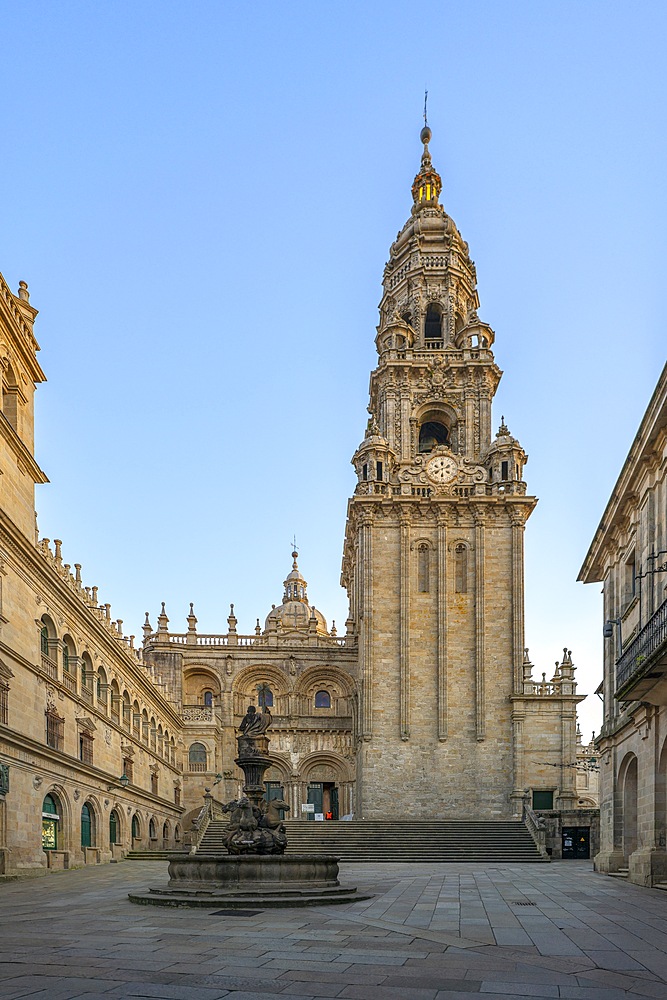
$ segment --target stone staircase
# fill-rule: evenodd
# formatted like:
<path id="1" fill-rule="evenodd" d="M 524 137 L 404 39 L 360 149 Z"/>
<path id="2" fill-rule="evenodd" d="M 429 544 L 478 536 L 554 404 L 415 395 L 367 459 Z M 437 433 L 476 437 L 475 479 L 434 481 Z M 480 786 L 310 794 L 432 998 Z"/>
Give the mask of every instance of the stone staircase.
<path id="1" fill-rule="evenodd" d="M 333 854 L 345 862 L 374 863 L 390 862 L 417 863 L 477 862 L 488 863 L 529 863 L 547 861 L 539 852 L 525 825 L 517 821 L 338 821 L 312 822 L 287 820 L 288 854 Z M 226 821 L 211 821 L 196 853 L 214 855 L 227 853 L 222 843 L 228 827 Z M 126 856 L 128 860 L 167 859 L 180 853 L 171 851 L 140 852 L 135 850 Z"/>
<path id="2" fill-rule="evenodd" d="M 336 855 L 346 862 L 539 862 L 549 860 L 541 856 L 527 828 L 519 821 L 328 821 L 320 822 L 286 821 L 288 853 L 328 853 Z"/>

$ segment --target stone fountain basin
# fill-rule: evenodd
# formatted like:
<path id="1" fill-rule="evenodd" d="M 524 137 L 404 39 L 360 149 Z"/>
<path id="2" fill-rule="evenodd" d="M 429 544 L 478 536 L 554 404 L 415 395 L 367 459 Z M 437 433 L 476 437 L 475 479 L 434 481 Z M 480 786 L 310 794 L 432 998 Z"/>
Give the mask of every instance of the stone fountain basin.
<path id="1" fill-rule="evenodd" d="M 323 855 L 296 855 L 219 855 L 215 856 L 193 855 L 170 860 L 168 868 L 170 878 L 167 885 L 129 894 L 129 899 L 137 904 L 179 907 L 213 907 L 218 906 L 241 908 L 245 906 L 274 907 L 291 907 L 356 902 L 370 897 L 357 893 L 356 887 L 340 885 L 338 878 L 338 857 Z"/>
<path id="2" fill-rule="evenodd" d="M 206 887 L 230 888 L 325 888 L 338 886 L 339 858 L 325 855 L 205 855 L 197 854 L 169 861 L 169 889 L 200 889 Z"/>

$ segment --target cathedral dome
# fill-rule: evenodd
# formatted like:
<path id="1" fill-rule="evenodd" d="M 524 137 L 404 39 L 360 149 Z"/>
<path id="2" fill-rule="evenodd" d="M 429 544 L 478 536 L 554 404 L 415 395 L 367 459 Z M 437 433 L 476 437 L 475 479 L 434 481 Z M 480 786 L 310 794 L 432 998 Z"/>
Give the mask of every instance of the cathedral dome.
<path id="1" fill-rule="evenodd" d="M 329 635 L 326 619 L 316 608 L 309 605 L 307 594 L 307 584 L 298 567 L 297 558 L 298 554 L 295 549 L 292 553 L 293 562 L 291 571 L 287 576 L 284 582 L 285 589 L 282 604 L 273 607 L 265 619 L 265 631 L 274 631 L 279 628 L 286 632 L 297 632 L 308 633 L 311 628 L 311 622 L 315 621 L 315 630 L 318 635 Z"/>

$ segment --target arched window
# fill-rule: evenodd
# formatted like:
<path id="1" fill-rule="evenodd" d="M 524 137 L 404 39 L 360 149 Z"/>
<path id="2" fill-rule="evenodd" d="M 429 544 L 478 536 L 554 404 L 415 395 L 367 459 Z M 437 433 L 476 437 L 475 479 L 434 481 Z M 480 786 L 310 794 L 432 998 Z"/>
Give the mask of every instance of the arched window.
<path id="1" fill-rule="evenodd" d="M 424 334 L 425 340 L 438 340 L 442 339 L 442 317 L 439 307 L 432 303 L 428 305 L 425 321 Z"/>
<path id="2" fill-rule="evenodd" d="M 58 807 L 53 796 L 47 794 L 43 800 L 42 809 L 42 846 L 43 850 L 56 850 L 58 847 L 58 841 L 60 818 L 58 811 Z"/>
<path id="3" fill-rule="evenodd" d="M 329 692 L 325 690 L 321 690 L 316 692 L 315 697 L 315 708 L 331 708 L 331 697 Z"/>
<path id="4" fill-rule="evenodd" d="M 442 445 L 448 445 L 449 441 L 449 433 L 447 427 L 443 424 L 437 421 L 427 421 L 420 426 L 419 439 L 419 453 L 423 454 L 431 452 L 435 448 Z"/>
<path id="5" fill-rule="evenodd" d="M 192 744 L 189 749 L 188 759 L 190 772 L 205 772 L 207 768 L 207 751 L 205 745 L 197 742 Z"/>
<path id="6" fill-rule="evenodd" d="M 462 543 L 458 543 L 455 549 L 455 591 L 458 593 L 467 593 L 468 561 L 468 552 L 467 547 Z"/>
<path id="7" fill-rule="evenodd" d="M 84 803 L 81 812 L 81 845 L 83 848 L 92 846 L 92 817 L 90 808 L 88 804 Z"/>
<path id="8" fill-rule="evenodd" d="M 133 839 L 140 839 L 140 827 L 139 818 L 137 814 L 135 813 L 132 818 L 131 829 Z"/>
<path id="9" fill-rule="evenodd" d="M 108 711 L 108 693 L 109 687 L 106 672 L 103 667 L 99 666 L 97 673 L 97 697 L 98 705 L 106 714 Z"/>
<path id="10" fill-rule="evenodd" d="M 274 706 L 274 696 L 268 684 L 264 683 L 258 686 L 258 704 L 260 708 L 264 706 L 269 708 Z"/>
<path id="11" fill-rule="evenodd" d="M 153 840 L 157 839 L 157 833 L 155 820 L 151 819 L 149 823 L 149 839 Z"/>
<path id="12" fill-rule="evenodd" d="M 112 810 L 109 819 L 109 843 L 112 845 L 119 843 L 120 825 L 118 815 L 116 811 Z"/>
<path id="13" fill-rule="evenodd" d="M 421 543 L 418 548 L 418 592 L 425 593 L 429 592 L 429 546 L 425 543 Z"/>
<path id="14" fill-rule="evenodd" d="M 204 705 L 210 707 L 213 705 L 213 692 L 210 690 L 203 691 Z"/>
<path id="15" fill-rule="evenodd" d="M 175 828 L 174 837 L 174 839 L 176 843 L 180 843 L 181 839 L 181 828 L 179 824 L 177 824 Z"/>
<path id="16" fill-rule="evenodd" d="M 49 634 L 47 626 L 43 626 L 41 630 L 40 639 L 40 645 L 42 654 L 49 656 Z"/>
<path id="17" fill-rule="evenodd" d="M 168 841 L 170 832 L 168 820 L 163 823 L 162 836 L 164 841 Z"/>

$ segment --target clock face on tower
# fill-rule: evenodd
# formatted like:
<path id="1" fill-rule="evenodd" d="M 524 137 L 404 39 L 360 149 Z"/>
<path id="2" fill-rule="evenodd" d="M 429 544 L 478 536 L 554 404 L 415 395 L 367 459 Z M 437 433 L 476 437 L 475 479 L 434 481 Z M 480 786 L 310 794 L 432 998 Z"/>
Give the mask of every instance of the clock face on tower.
<path id="1" fill-rule="evenodd" d="M 444 455 L 439 455 L 430 459 L 426 465 L 426 471 L 427 475 L 434 483 L 445 484 L 450 482 L 455 479 L 458 473 L 458 465 L 454 458 Z"/>

